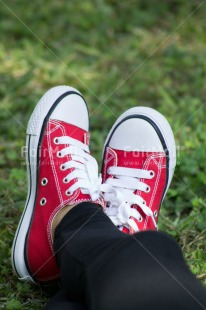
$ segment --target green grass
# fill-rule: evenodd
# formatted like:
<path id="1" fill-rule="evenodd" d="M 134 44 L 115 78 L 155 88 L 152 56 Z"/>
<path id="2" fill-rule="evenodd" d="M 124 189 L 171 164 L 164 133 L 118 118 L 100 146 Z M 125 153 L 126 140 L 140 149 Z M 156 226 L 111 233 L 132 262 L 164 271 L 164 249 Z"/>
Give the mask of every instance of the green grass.
<path id="1" fill-rule="evenodd" d="M 76 87 L 83 93 L 87 101 L 91 115 L 91 150 L 100 163 L 102 145 L 109 129 L 117 117 L 128 108 L 138 105 L 150 106 L 158 110 L 166 116 L 171 124 L 178 148 L 178 163 L 170 189 L 163 204 L 159 226 L 171 235 L 180 243 L 190 268 L 205 285 L 206 283 L 206 192 L 206 119 L 205 100 L 206 90 L 205 86 L 206 70 L 206 25 L 205 21 L 206 3 L 191 14 L 202 1 L 170 0 L 164 1 L 152 0 L 133 1 L 101 0 L 42 1 L 38 0 L 30 2 L 23 0 L 16 1 L 6 0 L 6 6 L 0 1 L 0 29 L 1 33 L 0 50 L 0 220 L 0 309 L 40 309 L 49 297 L 53 295 L 57 287 L 36 287 L 20 283 L 12 273 L 10 262 L 10 249 L 19 218 L 23 209 L 27 190 L 25 165 L 21 153 L 21 148 L 25 143 L 25 131 L 29 117 L 35 105 L 46 90 L 54 85 L 67 84 Z"/>

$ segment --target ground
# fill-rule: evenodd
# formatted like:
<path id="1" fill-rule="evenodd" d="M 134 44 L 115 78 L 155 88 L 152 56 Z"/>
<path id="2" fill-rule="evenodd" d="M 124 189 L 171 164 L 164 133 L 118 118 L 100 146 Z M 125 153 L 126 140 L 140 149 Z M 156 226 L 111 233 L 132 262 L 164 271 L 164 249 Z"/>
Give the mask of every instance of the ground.
<path id="1" fill-rule="evenodd" d="M 180 244 L 191 270 L 206 285 L 206 198 L 205 190 L 206 184 L 206 115 L 205 104 L 206 90 L 205 86 L 206 68 L 206 25 L 205 21 L 206 1 L 167 0 L 135 0 L 120 1 L 116 0 L 53 1 L 0 0 L 0 28 L 1 32 L 0 51 L 0 217 L 0 309 L 42 309 L 43 305 L 54 292 L 58 285 L 43 287 L 20 283 L 12 273 L 10 259 L 12 240 L 25 202 L 27 190 L 25 159 L 22 148 L 25 144 L 25 132 L 29 117 L 35 105 L 46 90 L 55 85 L 71 85 L 79 89 L 85 96 L 90 112 L 91 150 L 100 164 L 103 143 L 109 129 L 118 116 L 128 108 L 140 105 L 152 107 L 158 110 L 166 116 L 173 129 L 177 146 L 177 166 L 171 186 L 162 206 L 159 227 L 174 237 Z"/>

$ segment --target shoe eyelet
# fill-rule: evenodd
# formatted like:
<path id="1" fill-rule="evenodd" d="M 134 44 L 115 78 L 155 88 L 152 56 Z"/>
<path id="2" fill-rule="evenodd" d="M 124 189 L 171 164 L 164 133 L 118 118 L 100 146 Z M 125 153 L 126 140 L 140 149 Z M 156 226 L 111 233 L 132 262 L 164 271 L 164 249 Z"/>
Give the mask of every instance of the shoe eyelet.
<path id="1" fill-rule="evenodd" d="M 48 179 L 47 178 L 43 178 L 41 182 L 42 187 L 43 186 L 46 186 L 48 183 Z"/>
<path id="2" fill-rule="evenodd" d="M 146 191 L 146 193 L 149 193 L 150 192 L 150 188 L 151 187 L 147 186 Z"/>
<path id="3" fill-rule="evenodd" d="M 153 178 L 155 176 L 155 172 L 152 170 L 148 171 L 150 172 L 150 176 Z"/>
<path id="4" fill-rule="evenodd" d="M 68 196 L 70 196 L 74 193 L 72 193 L 68 190 L 64 193 Z"/>
<path id="5" fill-rule="evenodd" d="M 141 215 L 138 219 L 138 222 L 142 222 L 143 219 Z"/>
<path id="6" fill-rule="evenodd" d="M 68 183 L 69 182 L 67 178 L 66 177 L 63 179 L 63 183 Z"/>
<path id="7" fill-rule="evenodd" d="M 64 164 L 63 164 L 60 166 L 60 170 L 65 171 L 66 169 Z"/>
<path id="8" fill-rule="evenodd" d="M 43 206 L 45 205 L 47 201 L 46 198 L 42 198 L 40 201 L 40 205 Z"/>
<path id="9" fill-rule="evenodd" d="M 146 205 L 146 202 L 144 201 L 143 200 L 142 204 Z"/>
<path id="10" fill-rule="evenodd" d="M 63 157 L 61 151 L 58 151 L 57 153 L 57 157 L 62 158 Z"/>
<path id="11" fill-rule="evenodd" d="M 154 214 L 154 217 L 157 217 L 158 215 L 158 213 L 156 209 L 153 214 Z"/>
<path id="12" fill-rule="evenodd" d="M 59 144 L 59 140 L 56 136 L 53 141 L 54 141 L 55 144 Z"/>

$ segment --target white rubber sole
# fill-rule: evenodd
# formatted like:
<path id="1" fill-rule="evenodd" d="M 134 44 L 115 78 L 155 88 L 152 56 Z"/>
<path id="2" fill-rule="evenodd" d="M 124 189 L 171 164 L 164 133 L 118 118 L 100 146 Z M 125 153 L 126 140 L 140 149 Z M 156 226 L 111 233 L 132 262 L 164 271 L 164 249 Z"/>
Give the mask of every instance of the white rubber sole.
<path id="1" fill-rule="evenodd" d="M 169 161 L 168 178 L 168 182 L 167 187 L 165 191 L 165 195 L 167 191 L 171 182 L 176 164 L 176 147 L 173 133 L 171 128 L 168 122 L 164 116 L 160 113 L 153 109 L 148 107 L 135 107 L 128 110 L 121 115 L 116 121 L 109 132 L 109 133 L 105 141 L 104 147 L 103 150 L 103 156 L 104 158 L 105 149 L 115 129 L 123 120 L 128 118 L 129 117 L 142 116 L 147 118 L 151 120 L 158 128 L 164 140 L 167 149 L 169 153 Z"/>
<path id="2" fill-rule="evenodd" d="M 37 158 L 38 146 L 42 129 L 44 124 L 44 121 L 55 102 L 59 99 L 58 98 L 69 92 L 74 92 L 81 95 L 79 91 L 71 87 L 65 86 L 58 86 L 49 90 L 45 94 L 40 100 L 33 112 L 30 118 L 27 129 L 26 147 L 27 153 L 26 161 L 27 165 L 28 179 L 28 192 L 26 204 L 17 229 L 14 239 L 11 253 L 11 257 L 12 267 L 14 272 L 20 280 L 29 282 L 36 283 L 30 274 L 26 265 L 25 258 L 25 244 L 27 235 L 32 217 L 33 213 L 33 209 L 35 204 L 36 191 L 37 183 Z"/>

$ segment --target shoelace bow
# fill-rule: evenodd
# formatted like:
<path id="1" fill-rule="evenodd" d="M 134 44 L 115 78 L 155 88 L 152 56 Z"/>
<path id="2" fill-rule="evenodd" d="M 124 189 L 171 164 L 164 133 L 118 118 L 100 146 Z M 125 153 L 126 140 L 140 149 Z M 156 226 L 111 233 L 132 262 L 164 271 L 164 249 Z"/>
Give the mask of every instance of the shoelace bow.
<path id="1" fill-rule="evenodd" d="M 64 148 L 57 153 L 58 157 L 63 157 L 67 155 L 71 155 L 71 160 L 68 161 L 61 165 L 61 170 L 65 170 L 75 168 L 74 170 L 67 175 L 64 179 L 64 183 L 68 183 L 76 178 L 76 182 L 67 189 L 67 195 L 72 194 L 76 189 L 80 188 L 83 194 L 90 194 L 92 201 L 97 200 L 100 196 L 100 188 L 102 181 L 101 177 L 98 177 L 98 165 L 96 161 L 89 153 L 89 147 L 85 144 L 77 140 L 67 136 L 66 136 L 56 138 L 56 144 L 68 144 L 69 146 Z"/>
<path id="2" fill-rule="evenodd" d="M 108 202 L 109 207 L 105 209 L 107 214 L 116 226 L 122 226 L 131 227 L 136 233 L 139 229 L 137 224 L 134 219 L 140 222 L 142 221 L 142 217 L 140 213 L 135 209 L 137 208 L 132 208 L 132 205 L 138 205 L 144 214 L 151 217 L 155 226 L 157 226 L 153 213 L 141 196 L 134 194 L 133 192 L 137 190 L 145 192 L 149 192 L 150 188 L 144 183 L 139 180 L 143 178 L 146 179 L 150 179 L 154 177 L 154 172 L 150 170 L 136 169 L 132 168 L 118 167 L 113 166 L 108 169 L 108 173 L 115 176 L 115 178 L 109 178 L 101 187 L 105 201 Z"/>

